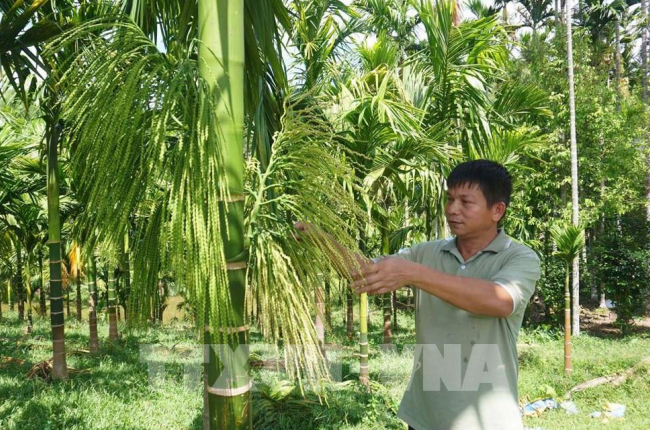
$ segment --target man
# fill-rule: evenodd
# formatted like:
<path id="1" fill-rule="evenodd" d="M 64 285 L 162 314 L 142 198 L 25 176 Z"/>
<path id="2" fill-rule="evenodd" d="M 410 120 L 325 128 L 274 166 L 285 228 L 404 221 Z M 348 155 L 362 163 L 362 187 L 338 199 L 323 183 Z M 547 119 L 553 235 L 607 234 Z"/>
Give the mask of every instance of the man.
<path id="1" fill-rule="evenodd" d="M 407 286 L 415 288 L 416 347 L 414 368 L 410 382 L 397 414 L 414 430 L 521 430 L 523 426 L 518 406 L 517 376 L 518 370 L 516 343 L 526 306 L 540 276 L 540 260 L 530 248 L 511 239 L 498 225 L 509 205 L 512 188 L 511 176 L 503 166 L 487 160 L 477 160 L 459 164 L 447 178 L 447 200 L 444 211 L 454 238 L 421 243 L 392 256 L 375 259 L 371 263 L 359 256 L 355 256 L 362 266 L 361 272 L 355 274 L 352 286 L 357 293 L 382 294 Z M 296 227 L 304 232 L 306 226 L 300 223 Z"/>

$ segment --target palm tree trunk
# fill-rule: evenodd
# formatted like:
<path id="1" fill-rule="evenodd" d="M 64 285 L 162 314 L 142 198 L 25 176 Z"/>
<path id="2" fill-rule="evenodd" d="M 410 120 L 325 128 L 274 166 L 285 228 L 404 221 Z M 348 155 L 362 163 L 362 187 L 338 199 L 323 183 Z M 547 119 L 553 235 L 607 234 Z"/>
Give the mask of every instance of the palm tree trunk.
<path id="1" fill-rule="evenodd" d="M 346 328 L 346 332 L 348 340 L 352 339 L 354 335 L 354 328 L 353 305 L 353 297 L 350 288 L 346 286 Z"/>
<path id="2" fill-rule="evenodd" d="M 26 265 L 26 286 L 25 290 L 26 294 L 27 310 L 27 333 L 32 333 L 33 329 L 32 301 L 31 298 L 32 294 L 31 285 L 31 275 L 30 256 L 31 254 L 28 250 L 27 254 Z"/>
<path id="3" fill-rule="evenodd" d="M 564 368 L 565 374 L 570 374 L 572 371 L 571 342 L 571 295 L 569 285 L 570 287 L 570 266 L 568 261 L 566 265 L 565 286 L 565 325 L 564 354 Z"/>
<path id="4" fill-rule="evenodd" d="M 7 285 L 7 291 L 9 307 L 10 311 L 14 312 L 15 306 L 15 297 L 14 299 L 15 294 L 16 293 L 12 294 L 14 278 L 13 276 L 10 276 L 10 278 Z"/>
<path id="5" fill-rule="evenodd" d="M 325 343 L 325 337 L 324 314 L 324 307 L 323 292 L 319 285 L 315 289 L 315 319 L 314 323 L 318 341 L 321 352 L 325 357 L 325 351 L 324 347 Z"/>
<path id="6" fill-rule="evenodd" d="M 243 146 L 244 102 L 244 0 L 199 0 L 199 38 L 202 42 L 199 46 L 200 72 L 213 92 L 214 99 L 217 104 L 214 114 L 223 131 L 222 143 L 229 189 L 231 200 L 220 204 L 227 222 L 222 229 L 225 257 L 228 264 L 228 278 L 234 327 L 220 327 L 225 332 L 236 333 L 230 337 L 229 345 L 232 349 L 244 344 L 240 350 L 247 350 L 248 337 L 244 319 L 245 292 L 246 288 L 245 271 L 246 264 L 242 257 L 245 253 L 243 206 L 243 179 L 244 169 Z M 250 381 L 248 373 L 248 353 L 238 359 L 219 361 L 214 349 L 209 348 L 209 362 L 205 363 L 208 416 L 206 423 L 210 429 L 252 429 L 252 423 Z M 221 384 L 218 377 L 226 371 L 232 376 L 227 384 Z M 206 340 L 211 341 L 212 335 L 206 332 Z M 204 321 L 209 324 L 214 321 Z"/>
<path id="7" fill-rule="evenodd" d="M 97 316 L 96 309 L 98 301 L 97 288 L 97 282 L 96 273 L 97 273 L 95 257 L 93 252 L 91 252 L 88 261 L 87 278 L 87 284 L 89 295 L 89 349 L 90 353 L 97 353 L 99 349 L 99 345 L 97 327 Z"/>
<path id="8" fill-rule="evenodd" d="M 382 295 L 383 307 L 383 344 L 388 345 L 392 343 L 392 336 L 391 323 L 392 311 L 391 294 L 387 293 Z M 381 230 L 382 238 L 382 255 L 388 255 L 390 251 L 389 242 L 389 237 L 388 230 L 385 225 Z"/>
<path id="9" fill-rule="evenodd" d="M 78 268 L 76 282 L 76 314 L 77 321 L 81 322 L 82 313 L 81 296 L 81 270 L 82 269 Z"/>
<path id="10" fill-rule="evenodd" d="M 68 375 L 67 371 L 64 328 L 61 256 L 61 238 L 59 196 L 58 157 L 59 125 L 57 121 L 51 121 L 48 143 L 47 185 L 48 207 L 48 219 L 50 279 L 50 310 L 53 345 L 53 364 L 52 379 L 66 379 Z"/>
<path id="11" fill-rule="evenodd" d="M 18 302 L 18 318 L 19 322 L 24 322 L 24 293 L 22 271 L 22 245 L 18 239 L 16 242 L 16 254 L 17 268 L 15 286 L 16 293 Z"/>
<path id="12" fill-rule="evenodd" d="M 128 302 L 130 294 L 131 284 L 130 260 L 129 241 L 129 235 L 127 231 L 124 238 L 124 251 L 122 257 L 122 270 L 124 282 L 124 293 L 125 299 L 123 304 L 124 308 L 124 314 L 125 320 L 128 319 Z"/>
<path id="13" fill-rule="evenodd" d="M 39 252 L 39 262 L 40 284 L 39 309 L 40 316 L 44 317 L 46 314 L 46 298 L 44 277 L 42 252 Z"/>
<path id="14" fill-rule="evenodd" d="M 117 301 L 116 286 L 115 277 L 115 269 L 109 266 L 108 271 L 108 304 L 109 326 L 109 340 L 117 340 L 118 338 L 117 315 L 116 311 Z"/>
<path id="15" fill-rule="evenodd" d="M 121 319 L 120 307 L 122 303 L 121 296 L 122 298 L 121 291 L 121 279 L 119 275 L 119 269 L 116 269 L 117 275 L 116 273 L 115 282 L 115 298 L 116 296 L 115 305 L 116 316 L 118 323 Z"/>
<path id="16" fill-rule="evenodd" d="M 398 314 L 398 302 L 397 291 L 393 291 L 391 294 L 392 298 L 393 319 L 393 330 L 397 332 L 398 326 L 397 316 Z"/>
<path id="17" fill-rule="evenodd" d="M 570 131 L 571 153 L 571 175 L 572 197 L 572 222 L 575 227 L 579 224 L 578 176 L 578 164 L 575 113 L 575 97 L 574 84 L 573 61 L 571 5 L 571 0 L 566 0 L 567 49 L 568 74 L 569 88 Z M 579 280 L 579 255 L 573 261 L 572 273 L 573 271 L 573 283 L 572 287 L 573 299 L 573 320 L 572 329 L 573 335 L 579 335 L 580 331 Z"/>
<path id="18" fill-rule="evenodd" d="M 66 303 L 67 317 L 69 318 L 71 313 L 70 308 L 70 284 L 69 282 L 66 288 Z"/>
<path id="19" fill-rule="evenodd" d="M 368 354 L 369 350 L 368 339 L 368 297 L 367 293 L 362 293 L 360 296 L 360 366 L 360 373 L 359 380 L 364 385 L 369 385 L 369 375 Z"/>
<path id="20" fill-rule="evenodd" d="M 325 320 L 328 327 L 332 328 L 331 307 L 331 280 L 329 276 L 325 283 Z"/>
<path id="21" fill-rule="evenodd" d="M 621 111 L 621 87 L 620 89 L 621 81 L 621 54 L 620 52 L 621 48 L 620 25 L 620 17 L 617 16 L 615 24 L 615 74 L 616 104 L 616 111 L 619 112 Z"/>
<path id="22" fill-rule="evenodd" d="M 643 100 L 647 102 L 648 98 L 648 86 L 647 65 L 648 61 L 647 52 L 647 40 L 648 36 L 647 29 L 645 26 L 641 30 L 641 45 L 640 49 L 641 53 L 642 90 L 643 88 L 642 96 Z M 646 4 L 646 0 L 641 0 L 641 20 L 645 22 L 647 14 Z"/>

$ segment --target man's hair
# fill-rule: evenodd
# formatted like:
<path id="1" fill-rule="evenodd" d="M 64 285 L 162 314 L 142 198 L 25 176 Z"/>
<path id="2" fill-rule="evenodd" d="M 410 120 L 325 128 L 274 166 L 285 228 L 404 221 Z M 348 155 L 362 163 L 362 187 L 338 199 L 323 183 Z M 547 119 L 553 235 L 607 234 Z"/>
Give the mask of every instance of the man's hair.
<path id="1" fill-rule="evenodd" d="M 488 208 L 499 202 L 504 202 L 507 208 L 509 204 L 512 191 L 512 179 L 507 169 L 500 164 L 489 160 L 480 159 L 461 163 L 454 168 L 447 178 L 447 187 L 450 189 L 465 185 L 474 186 L 478 186 L 482 192 L 486 199 Z"/>

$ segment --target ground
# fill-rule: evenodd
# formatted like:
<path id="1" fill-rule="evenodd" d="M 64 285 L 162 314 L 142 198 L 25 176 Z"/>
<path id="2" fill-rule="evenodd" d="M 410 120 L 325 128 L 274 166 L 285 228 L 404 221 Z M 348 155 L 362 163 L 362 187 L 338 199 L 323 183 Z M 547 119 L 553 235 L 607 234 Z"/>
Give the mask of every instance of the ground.
<path id="1" fill-rule="evenodd" d="M 8 430 L 53 429 L 202 429 L 202 397 L 198 374 L 186 371 L 194 349 L 194 334 L 188 322 L 170 321 L 164 325 L 123 334 L 117 343 L 107 342 L 108 328 L 105 315 L 100 316 L 101 351 L 96 357 L 87 353 L 88 335 L 87 322 L 77 323 L 73 315 L 67 319 L 66 332 L 69 367 L 75 369 L 68 381 L 53 383 L 25 377 L 34 364 L 51 357 L 49 320 L 36 317 L 34 334 L 26 335 L 16 320 L 16 314 L 3 309 L 4 319 L 0 325 L 0 428 Z M 603 316 L 588 310 L 584 318 L 586 331 L 573 342 L 574 372 L 569 378 L 563 375 L 563 341 L 561 332 L 546 327 L 523 331 L 519 339 L 520 374 L 519 389 L 521 403 L 554 396 L 559 402 L 572 386 L 597 377 L 615 374 L 637 366 L 625 382 L 617 386 L 606 384 L 574 394 L 573 399 L 580 412 L 575 415 L 567 415 L 563 409 L 545 411 L 540 416 L 524 419 L 527 427 L 549 429 L 650 429 L 650 417 L 647 406 L 650 402 L 650 364 L 644 361 L 650 354 L 650 324 L 644 319 L 631 336 L 620 340 L 609 314 Z M 396 350 L 382 352 L 377 346 L 381 341 L 381 312 L 378 308 L 371 315 L 370 335 L 371 349 L 370 365 L 372 382 L 369 390 L 357 384 L 358 364 L 356 343 L 346 339 L 342 309 L 332 313 L 333 330 L 328 330 L 328 341 L 341 347 L 328 349 L 329 362 L 342 364 L 333 368 L 337 380 L 326 387 L 326 400 L 309 391 L 304 399 L 281 372 L 267 368 L 255 370 L 256 391 L 254 397 L 256 429 L 405 429 L 404 424 L 394 416 L 412 368 L 413 319 L 411 313 L 399 311 L 399 327 L 395 333 Z M 606 421 L 588 417 L 592 411 L 602 411 L 607 402 L 626 404 L 626 418 Z M 271 358 L 261 343 L 260 335 L 253 332 L 253 357 L 260 363 Z M 156 375 L 156 363 L 165 362 L 165 375 Z"/>

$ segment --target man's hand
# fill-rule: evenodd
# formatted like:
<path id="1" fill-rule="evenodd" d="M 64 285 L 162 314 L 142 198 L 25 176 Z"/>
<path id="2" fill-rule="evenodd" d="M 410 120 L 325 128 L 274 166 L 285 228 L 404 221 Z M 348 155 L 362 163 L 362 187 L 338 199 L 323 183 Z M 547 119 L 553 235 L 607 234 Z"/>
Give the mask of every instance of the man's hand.
<path id="1" fill-rule="evenodd" d="M 397 257 L 388 257 L 376 263 L 364 265 L 360 272 L 352 273 L 354 281 L 351 286 L 357 294 L 366 293 L 373 295 L 388 293 L 403 287 L 409 284 L 409 274 L 412 273 L 414 263 Z"/>

